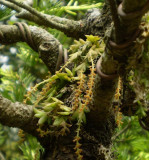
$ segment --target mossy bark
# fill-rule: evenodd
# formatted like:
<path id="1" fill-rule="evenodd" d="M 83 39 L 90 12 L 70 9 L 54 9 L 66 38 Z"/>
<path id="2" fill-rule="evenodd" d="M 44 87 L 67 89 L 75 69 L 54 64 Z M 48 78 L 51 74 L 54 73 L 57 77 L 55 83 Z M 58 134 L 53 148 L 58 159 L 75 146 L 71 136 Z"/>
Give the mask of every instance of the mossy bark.
<path id="1" fill-rule="evenodd" d="M 83 126 L 80 135 L 82 139 L 80 141 L 82 145 L 83 152 L 84 160 L 105 160 L 108 152 L 110 152 L 111 138 L 114 130 L 116 126 L 115 122 L 114 113 L 112 108 L 112 104 L 115 91 L 117 84 L 118 78 L 111 80 L 106 80 L 101 78 L 97 75 L 95 83 L 94 94 L 94 104 L 91 109 L 90 113 L 87 116 L 87 124 Z M 79 29 L 80 37 L 79 34 L 73 34 L 77 38 L 83 37 L 84 39 L 84 34 L 102 35 L 107 36 L 105 53 L 103 55 L 102 67 L 102 71 L 107 74 L 113 74 L 117 73 L 122 76 L 123 73 L 126 74 L 125 69 L 126 64 L 127 66 L 127 60 L 128 56 L 132 54 L 131 49 L 133 45 L 128 47 L 123 50 L 119 49 L 113 51 L 108 45 L 109 40 L 115 41 L 114 28 L 109 29 L 109 32 L 104 33 L 100 34 L 100 29 L 102 31 L 110 26 L 111 17 L 106 18 L 106 16 L 109 15 L 109 9 L 107 8 L 108 12 L 106 15 L 105 11 L 101 19 L 99 13 L 91 18 L 87 18 L 81 21 L 83 23 L 79 25 L 77 24 L 78 28 L 75 30 L 78 31 Z M 73 140 L 76 134 L 76 125 L 74 125 L 70 128 L 70 132 L 65 136 L 55 137 L 57 136 L 47 136 L 43 138 L 37 136 L 42 145 L 45 147 L 45 153 L 40 159 L 47 160 L 73 160 L 77 159 L 74 149 L 75 143 L 74 145 Z M 47 66 L 51 66 L 50 61 L 53 65 L 57 64 L 55 62 L 58 56 L 58 47 L 60 43 L 56 39 L 53 43 L 53 37 L 47 33 L 41 38 L 35 26 L 30 28 L 33 33 L 33 37 L 36 45 L 41 57 Z M 10 113 L 12 113 L 5 108 L 8 106 L 2 103 L 4 99 L 0 97 L 0 108 L 3 113 L 1 118 L 1 122 L 9 126 L 17 126 L 15 123 L 18 121 L 17 115 L 23 114 L 26 116 L 30 115 L 30 114 L 24 114 L 29 112 L 27 111 L 25 112 L 18 108 L 18 104 L 16 104 L 16 111 L 11 116 Z M 124 43 L 134 34 L 139 27 L 141 20 L 141 16 L 131 20 L 125 20 L 120 17 L 123 31 L 123 38 L 120 42 Z M 7 44 L 7 40 L 8 38 L 10 43 L 14 43 L 18 41 L 23 41 L 22 37 L 18 31 L 16 26 L 6 29 L 2 25 L 0 28 L 0 42 Z M 123 8 L 126 13 L 132 11 L 138 10 L 145 4 L 147 0 L 142 0 L 141 2 L 138 0 L 123 0 Z M 31 123 L 29 125 L 27 119 L 23 117 L 24 121 L 25 119 L 24 124 L 18 125 L 18 127 L 28 124 L 26 127 L 30 130 L 24 129 L 32 134 L 32 130 L 35 134 L 37 126 L 33 126 L 34 122 L 32 121 L 33 117 L 32 110 L 30 110 L 32 119 L 29 119 Z M 12 34 L 8 33 L 11 29 L 16 33 L 15 35 L 16 39 L 13 41 Z M 9 124 L 7 122 L 7 117 L 14 119 L 14 124 L 8 120 Z M 48 51 L 52 51 L 54 58 L 51 58 Z M 100 25 L 101 21 L 102 19 L 106 27 Z M 46 50 L 39 50 L 44 48 L 44 45 L 48 52 L 43 52 Z M 52 66 L 51 72 L 54 72 L 55 67 Z M 111 152 L 109 159 L 110 158 L 114 158 Z M 41 33 L 43 34 L 44 31 L 42 29 Z M 85 27 L 84 24 L 88 24 Z M 22 110 L 24 106 L 26 108 L 25 104 L 22 108 Z M 34 128 L 29 128 L 32 126 Z M 64 32 L 67 34 L 67 31 Z M 106 23 L 104 20 L 106 19 Z M 81 29 L 79 28 L 81 25 Z M 71 31 L 68 33 L 72 33 Z M 3 107 L 6 109 L 5 111 Z M 15 109 L 12 107 L 14 111 Z"/>

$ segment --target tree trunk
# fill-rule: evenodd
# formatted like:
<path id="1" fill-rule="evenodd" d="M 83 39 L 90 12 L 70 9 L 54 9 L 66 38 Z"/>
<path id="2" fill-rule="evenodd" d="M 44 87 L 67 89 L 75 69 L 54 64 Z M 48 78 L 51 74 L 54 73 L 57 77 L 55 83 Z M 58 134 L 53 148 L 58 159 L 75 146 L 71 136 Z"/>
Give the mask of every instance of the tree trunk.
<path id="1" fill-rule="evenodd" d="M 85 34 L 90 34 L 107 37 L 105 40 L 106 47 L 102 56 L 101 69 L 106 76 L 99 75 L 97 74 L 95 80 L 95 86 L 93 92 L 93 104 L 90 108 L 92 109 L 87 115 L 87 121 L 86 125 L 81 126 L 80 136 L 81 138 L 79 141 L 81 145 L 82 152 L 80 151 L 83 156 L 83 160 L 101 160 L 114 159 L 114 155 L 111 150 L 112 140 L 111 140 L 114 130 L 117 126 L 115 122 L 115 113 L 112 105 L 118 81 L 120 75 L 124 81 L 129 71 L 125 69 L 128 64 L 127 59 L 133 54 L 134 42 L 141 32 L 139 29 L 140 22 L 142 17 L 149 7 L 145 8 L 146 3 L 148 4 L 147 0 L 132 0 L 123 0 L 122 4 L 118 8 L 118 13 L 112 6 L 114 1 L 109 0 L 110 5 L 105 5 L 102 14 L 95 16 L 91 13 L 87 13 L 87 17 L 80 21 L 72 21 L 65 19 L 61 19 L 50 16 L 40 15 L 32 10 L 31 13 L 34 13 L 36 17 L 33 21 L 40 24 L 61 30 L 67 35 L 76 38 L 85 38 Z M 18 127 L 37 137 L 42 146 L 45 148 L 45 152 L 41 157 L 42 160 L 77 160 L 75 159 L 81 160 L 82 158 L 78 158 L 74 148 L 77 147 L 73 139 L 76 135 L 77 125 L 73 124 L 70 128 L 70 132 L 63 136 L 57 136 L 57 133 L 43 137 L 39 137 L 37 130 L 37 119 L 34 117 L 33 108 L 29 106 L 30 110 L 26 111 L 27 105 L 21 105 L 17 103 L 12 103 L 0 96 L 0 110 L 2 114 L 0 118 L 1 122 L 5 125 L 16 127 Z M 52 74 L 55 71 L 58 55 L 60 43 L 52 36 L 47 32 L 42 29 L 38 29 L 37 27 L 29 27 L 30 33 L 33 37 L 34 44 L 32 44 L 30 40 L 26 40 L 27 42 L 34 50 L 39 52 L 40 57 L 48 67 Z M 8 44 L 20 41 L 25 41 L 28 37 L 24 39 L 20 32 L 17 29 L 23 27 L 18 25 L 16 26 L 0 26 L 0 42 L 3 44 Z M 22 12 L 17 16 L 28 20 L 32 20 L 28 12 L 25 16 Z M 19 122 L 23 113 L 24 113 L 22 123 L 18 124 L 12 124 L 13 120 Z M 62 24 L 55 27 L 55 23 L 59 21 L 59 19 Z M 111 27 L 111 19 L 113 20 L 115 26 Z M 14 3 L 23 9 L 22 4 Z M 7 121 L 7 117 L 11 117 L 12 120 Z M 104 22 L 104 26 L 100 25 L 101 21 Z M 137 14 L 139 10 L 141 10 L 141 15 Z M 108 32 L 103 34 L 104 30 L 108 30 Z M 68 23 L 66 27 L 62 23 Z M 113 76 L 115 78 L 104 78 Z M 16 10 L 20 12 L 20 9 L 16 8 Z M 7 106 L 11 107 L 7 111 Z M 19 108 L 15 111 L 14 107 Z M 119 6 L 119 1 L 116 2 Z M 16 39 L 13 39 L 15 34 Z M 49 19 L 53 20 L 51 23 Z M 97 71 L 98 73 L 98 64 L 97 66 Z"/>

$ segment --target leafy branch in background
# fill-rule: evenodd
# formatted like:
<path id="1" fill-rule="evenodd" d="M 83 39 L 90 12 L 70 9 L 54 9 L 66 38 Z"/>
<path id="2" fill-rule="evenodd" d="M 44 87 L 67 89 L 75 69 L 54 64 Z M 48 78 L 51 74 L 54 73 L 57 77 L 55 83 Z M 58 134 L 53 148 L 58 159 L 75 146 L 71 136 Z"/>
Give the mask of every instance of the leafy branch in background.
<path id="1" fill-rule="evenodd" d="M 0 71 L 2 78 L 1 77 L 2 84 L 0 84 L 1 92 L 2 95 L 7 98 L 14 102 L 17 100 L 17 101 L 22 102 L 24 98 L 24 94 L 26 93 L 26 89 L 29 88 L 29 87 L 31 83 L 35 78 L 30 74 L 24 70 L 22 69 L 19 70 L 17 74 L 17 72 L 13 72 L 13 70 L 12 69 L 3 71 L 5 70 L 0 69 Z"/>
<path id="2" fill-rule="evenodd" d="M 17 72 L 15 72 L 11 69 L 7 70 L 4 70 L 0 69 L 0 74 L 2 77 L 1 79 L 2 83 L 0 84 L 1 92 L 2 95 L 7 98 L 14 102 L 17 101 L 22 102 L 24 98 L 24 95 L 26 92 L 27 87 L 29 89 L 31 84 L 32 84 L 35 79 L 31 74 L 22 68 Z M 9 146 L 10 153 L 7 152 L 5 153 L 8 160 L 9 159 L 16 158 L 17 160 L 24 159 L 23 156 L 21 159 L 20 155 L 21 153 L 17 148 L 17 143 L 19 142 L 15 142 L 16 140 L 18 141 L 18 137 L 14 134 L 17 134 L 17 130 L 14 131 L 16 132 L 12 132 L 12 130 L 2 126 L 2 130 L 5 130 L 5 135 L 8 135 L 8 137 L 3 137 L 3 132 L 0 132 L 0 139 L 4 141 L 0 146 L 7 147 L 8 147 L 7 144 L 8 143 L 10 147 Z M 26 147 L 26 146 L 28 142 L 26 141 L 24 145 L 21 145 L 21 148 L 24 154 L 24 158 L 25 156 L 28 160 L 27 156 L 28 157 L 32 156 L 32 158 L 30 158 L 30 160 L 34 158 L 32 154 L 29 154 L 30 151 L 35 153 L 36 150 L 37 153 L 37 148 L 35 148 L 35 146 L 37 147 L 38 141 L 31 137 L 28 137 L 29 143 L 33 145 L 34 144 L 34 148 L 31 147 Z M 12 145 L 10 145 L 10 136 L 11 134 L 14 135 L 15 139 Z M 16 154 L 10 154 L 14 148 L 14 151 L 16 147 Z M 3 152 L 6 150 L 2 150 Z M 32 143 L 35 142 L 37 143 L 35 144 L 36 143 Z M 26 152 L 23 151 L 26 150 Z M 32 149 L 36 149 L 34 150 Z"/>
<path id="3" fill-rule="evenodd" d="M 0 6 L 0 21 L 8 20 L 10 17 L 14 15 L 14 13 L 12 13 L 12 10 L 8 8 L 1 5 Z"/>
<path id="4" fill-rule="evenodd" d="M 115 153 L 118 160 L 126 159 L 129 160 L 133 160 L 131 159 L 137 160 L 139 159 L 144 160 L 148 159 L 149 156 L 148 151 L 148 145 L 149 133 L 144 130 L 139 126 L 138 119 L 137 117 L 131 117 L 131 119 L 128 117 L 123 117 L 122 122 L 123 120 L 123 123 L 120 128 L 119 128 L 115 131 L 118 133 L 129 124 L 129 128 L 126 130 L 115 139 L 113 149 Z"/>
<path id="5" fill-rule="evenodd" d="M 20 149 L 22 150 L 23 154 L 23 160 L 36 160 L 40 159 L 40 155 L 44 150 L 41 146 L 39 142 L 38 142 L 36 138 L 29 135 L 28 135 L 25 141 L 25 142 L 20 145 Z"/>
<path id="6" fill-rule="evenodd" d="M 36 74 L 34 74 L 35 76 L 31 75 L 30 71 L 33 66 L 36 67 L 38 63 L 39 64 L 43 65 L 43 69 L 45 73 L 46 69 L 46 68 L 43 64 L 39 58 L 36 53 L 32 54 L 30 54 L 34 52 L 28 47 L 24 50 L 22 48 L 28 46 L 24 44 L 20 44 L 19 47 L 18 57 L 24 61 L 23 66 L 16 72 L 13 71 L 13 65 L 11 68 L 3 70 L 1 67 L 0 72 L 1 79 L 0 88 L 0 93 L 5 97 L 9 99 L 14 102 L 19 101 L 19 102 L 23 102 L 24 96 L 26 93 L 35 82 L 35 78 Z M 18 130 L 16 128 L 14 132 L 13 130 L 8 128 L 1 125 L 1 130 L 4 132 L 0 132 L 0 140 L 1 142 L 0 147 L 2 147 L 2 153 L 6 155 L 5 157 L 9 160 L 15 159 L 16 160 L 23 160 L 25 159 L 30 160 L 28 159 L 33 160 L 36 156 L 38 160 L 40 155 L 39 151 L 41 147 L 37 141 L 36 138 L 34 138 L 26 134 L 25 139 L 22 141 L 22 137 L 20 137 L 22 142 L 22 144 L 19 144 L 20 141 L 18 136 L 17 135 Z M 22 149 L 23 155 L 24 156 L 21 156 L 21 151 Z M 12 134 L 15 138 L 13 139 L 11 138 Z M 18 143 L 20 146 L 20 151 L 18 148 Z M 7 149 L 8 150 L 10 151 L 8 153 Z M 11 153 L 14 152 L 14 154 Z M 4 135 L 5 132 L 5 137 Z"/>

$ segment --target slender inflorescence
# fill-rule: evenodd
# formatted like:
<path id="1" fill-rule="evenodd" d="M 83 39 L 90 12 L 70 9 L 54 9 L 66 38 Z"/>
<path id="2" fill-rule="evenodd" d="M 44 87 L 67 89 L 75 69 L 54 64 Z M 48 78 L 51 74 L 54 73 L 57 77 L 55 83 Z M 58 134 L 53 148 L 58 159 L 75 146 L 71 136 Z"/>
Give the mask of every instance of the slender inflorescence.
<path id="1" fill-rule="evenodd" d="M 75 91 L 74 99 L 72 105 L 72 109 L 75 110 L 79 107 L 79 103 L 81 102 L 81 95 L 84 89 L 85 79 L 86 77 L 84 73 L 83 75 L 83 71 L 80 71 L 78 77 L 79 77 L 79 81 L 77 83 L 78 85 Z"/>
<path id="2" fill-rule="evenodd" d="M 92 61 L 92 66 L 90 68 L 90 72 L 89 79 L 87 84 L 88 88 L 86 91 L 86 95 L 85 93 L 82 106 L 80 110 L 80 111 L 86 108 L 88 111 L 87 107 L 92 100 L 93 90 L 94 83 L 95 77 L 96 73 L 95 75 L 95 70 L 96 70 L 94 65 Z"/>
<path id="3" fill-rule="evenodd" d="M 76 131 L 77 135 L 75 137 L 73 141 L 76 143 L 74 148 L 76 152 L 75 152 L 77 156 L 77 158 L 78 160 L 82 160 L 83 159 L 83 155 L 81 154 L 82 150 L 80 147 L 81 147 L 81 143 L 78 141 L 81 139 L 80 135 L 81 127 L 82 123 L 86 121 L 85 112 L 88 112 L 89 111 L 89 107 L 88 106 L 90 102 L 91 104 L 93 94 L 93 90 L 95 77 L 96 73 L 95 75 L 95 66 L 93 62 L 93 59 L 92 62 L 92 66 L 90 66 L 90 73 L 88 77 L 89 77 L 87 84 L 88 89 L 87 89 L 83 98 L 79 101 L 80 100 L 76 101 L 75 99 L 75 107 L 77 106 L 79 110 L 78 113 L 78 119 L 77 126 L 78 126 Z M 81 93 L 83 92 L 79 89 L 82 87 L 83 87 L 82 81 L 83 82 L 84 82 L 84 78 L 83 80 L 80 80 L 79 85 L 77 89 L 77 92 L 75 93 L 78 93 L 76 97 L 77 98 L 81 98 Z M 75 109 L 77 109 L 76 107 Z M 82 72 L 81 73 L 82 75 Z M 83 76 L 82 77 L 83 79 Z M 80 103 L 77 103 L 78 102 Z"/>
<path id="4" fill-rule="evenodd" d="M 79 141 L 81 138 L 79 134 L 80 134 L 81 128 L 81 123 L 82 122 L 78 121 L 77 126 L 78 126 L 76 132 L 77 134 L 74 139 L 73 142 L 77 143 L 76 144 L 74 148 L 74 150 L 77 152 L 75 152 L 77 156 L 77 160 L 82 160 L 83 159 L 83 155 L 80 153 L 82 153 L 82 149 L 79 147 L 81 147 L 81 143 Z"/>

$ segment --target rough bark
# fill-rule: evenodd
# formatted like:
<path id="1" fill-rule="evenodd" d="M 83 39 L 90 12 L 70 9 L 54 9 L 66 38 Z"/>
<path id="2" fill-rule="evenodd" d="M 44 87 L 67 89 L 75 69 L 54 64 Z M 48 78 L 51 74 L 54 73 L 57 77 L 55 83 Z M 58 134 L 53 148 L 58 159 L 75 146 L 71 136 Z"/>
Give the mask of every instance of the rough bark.
<path id="1" fill-rule="evenodd" d="M 28 42 L 29 37 L 24 38 L 24 35 L 28 34 L 27 33 L 27 32 L 23 35 L 21 30 L 15 25 L 0 25 L 0 43 L 3 44 L 12 44 L 18 42 L 22 42 L 26 41 L 31 48 L 39 53 L 39 56 L 43 61 L 49 69 L 49 70 L 52 74 L 55 72 L 56 68 L 57 61 L 59 53 L 59 46 L 61 45 L 59 41 L 58 40 L 54 38 L 54 36 L 50 34 L 50 33 L 43 29 L 35 26 L 29 26 L 27 27 L 31 35 L 31 38 L 29 38 L 33 41 L 33 45 L 32 46 L 29 40 Z M 22 29 L 25 31 L 27 30 Z M 21 26 L 23 27 L 22 24 Z"/>
<path id="2" fill-rule="evenodd" d="M 120 76 L 125 77 L 126 73 L 127 74 L 125 70 L 125 66 L 129 64 L 127 64 L 127 59 L 133 54 L 132 50 L 134 45 L 133 40 L 130 46 L 129 44 L 128 47 L 123 48 L 113 47 L 109 46 L 109 42 L 110 40 L 115 41 L 115 36 L 114 27 L 113 30 L 111 34 L 111 37 L 108 39 L 106 48 L 105 53 L 103 56 L 103 61 L 102 65 L 103 69 L 103 72 L 109 74 L 114 74 L 117 72 Z M 112 101 L 112 97 L 114 96 L 114 87 L 116 84 L 116 78 L 114 83 L 114 81 L 108 81 L 102 80 L 101 83 L 96 83 L 101 85 L 102 86 L 97 85 L 98 87 L 96 88 L 95 86 L 95 98 L 94 100 L 95 104 L 99 104 L 97 105 L 95 105 L 95 115 L 99 115 L 101 113 L 99 112 L 98 114 L 99 107 L 101 111 L 102 109 L 100 108 L 104 108 L 104 113 L 105 112 L 109 110 L 111 111 L 110 105 Z M 139 27 L 142 15 L 139 16 L 132 20 L 123 19 L 120 15 L 122 26 L 122 32 L 118 34 L 120 34 L 123 32 L 122 40 L 121 38 L 119 41 L 121 43 L 116 46 L 126 43 L 135 33 L 136 33 Z M 105 93 L 106 97 L 106 98 L 105 102 L 104 102 L 102 94 L 100 93 L 102 90 L 102 88 L 107 88 L 107 92 Z M 123 1 L 123 8 L 125 8 L 125 12 L 128 12 L 130 7 L 130 4 L 128 10 L 127 8 L 125 1 Z M 133 10 L 134 9 L 130 10 L 133 11 L 140 9 L 140 6 L 138 6 L 138 3 L 134 3 L 135 9 Z M 101 105 L 103 105 L 103 107 L 101 107 L 100 104 L 100 102 L 102 102 Z M 143 2 L 142 5 L 146 3 L 146 1 Z M 102 96 L 97 96 L 97 95 L 101 95 Z M 107 118 L 105 117 L 104 117 L 105 119 Z M 127 2 L 128 4 L 128 1 L 126 1 Z M 104 114 L 107 115 L 109 114 Z M 109 105 L 108 103 L 109 101 Z"/>
<path id="3" fill-rule="evenodd" d="M 81 141 L 83 152 L 84 160 L 100 160 L 105 159 L 105 155 L 99 151 L 104 145 L 107 149 L 110 148 L 112 134 L 115 127 L 114 113 L 112 110 L 112 103 L 117 83 L 118 77 L 114 79 L 110 80 L 105 80 L 104 78 L 100 78 L 97 74 L 95 83 L 94 94 L 94 105 L 91 111 L 87 116 L 87 125 L 82 128 L 81 135 L 82 139 Z M 116 46 L 125 44 L 136 32 L 138 30 L 141 20 L 142 15 L 130 20 L 123 17 L 119 14 L 121 21 L 122 31 L 118 34 L 122 34 L 122 38 L 118 40 L 118 44 L 116 44 L 116 35 L 115 28 L 113 27 L 106 42 L 106 47 L 105 52 L 102 57 L 102 61 L 101 66 L 102 72 L 108 75 L 117 73 L 122 76 L 126 75 L 125 67 L 127 64 L 127 60 L 128 56 L 132 55 L 131 50 L 133 46 L 133 42 L 127 47 L 122 49 L 117 47 L 113 47 L 109 46 L 111 40 Z M 67 136 L 57 138 L 48 136 L 41 140 L 39 139 L 41 143 L 43 139 L 43 144 L 46 150 L 45 154 L 43 157 L 44 160 L 72 159 L 76 160 L 76 156 L 73 149 L 74 147 L 73 139 L 75 135 L 76 126 L 74 124 L 70 129 L 70 134 L 67 134 Z M 22 128 L 31 134 L 35 132 L 33 128 L 37 125 L 35 125 L 32 129 L 25 125 L 33 118 L 32 108 L 29 106 L 30 110 L 25 110 L 27 106 L 16 103 L 14 109 L 14 104 L 1 97 L 0 100 L 0 108 L 3 116 L 0 117 L 0 119 L 3 123 L 9 126 L 14 126 Z M 96 35 L 105 35 L 98 30 L 104 31 L 104 27 L 99 24 L 107 15 L 104 11 L 103 14 L 103 19 L 99 14 L 99 12 L 94 10 L 96 14 L 89 13 L 87 18 L 81 21 L 73 23 L 74 25 L 70 31 L 70 25 L 67 27 L 58 25 L 58 27 L 52 26 L 50 22 L 46 21 L 42 17 L 41 15 L 42 21 L 47 22 L 52 27 L 63 31 L 67 35 L 71 34 L 73 35 L 71 36 L 77 38 L 84 37 L 85 33 Z M 40 54 L 42 60 L 49 66 L 57 60 L 58 54 L 58 50 L 59 42 L 52 37 L 49 33 L 42 29 L 38 31 L 37 27 L 30 27 L 33 39 L 35 43 L 36 49 Z M 0 43 L 14 43 L 18 41 L 24 41 L 17 27 L 18 26 L 0 26 Z M 123 10 L 128 13 L 138 10 L 143 6 L 144 6 L 147 0 L 141 0 L 141 4 L 139 0 L 130 1 L 132 0 L 123 0 Z M 111 21 L 110 16 L 105 23 L 106 29 Z M 53 21 L 59 23 L 66 19 L 55 19 L 55 16 Z M 9 108 L 12 108 L 13 114 L 11 115 Z M 10 122 L 8 116 L 15 120 Z M 23 121 L 19 123 L 20 118 L 26 119 Z M 52 67 L 51 72 L 54 72 L 55 67 L 55 65 L 53 69 Z M 49 57 L 49 52 L 51 52 L 50 54 L 53 58 Z M 12 39 L 15 34 L 16 39 Z M 29 113 L 23 115 L 21 113 Z M 17 123 L 12 125 L 12 122 Z M 22 106 L 25 108 L 21 110 Z M 76 33 L 72 34 L 73 32 L 76 31 Z M 42 51 L 41 48 L 45 48 Z M 70 32 L 68 34 L 68 29 Z M 8 117 L 8 122 L 6 121 Z M 106 9 L 109 11 L 109 8 Z"/>
<path id="4" fill-rule="evenodd" d="M 58 16 L 44 14 L 37 11 L 35 11 L 30 7 L 22 4 L 19 6 L 16 4 L 21 4 L 19 3 L 15 2 L 15 4 L 8 2 L 4 0 L 0 0 L 0 4 L 6 5 L 7 6 L 12 9 L 17 11 L 18 13 L 16 16 L 16 17 L 30 21 L 35 23 L 41 26 L 49 27 L 52 28 L 57 29 L 63 32 L 68 36 L 77 39 L 82 38 L 84 39 L 86 34 L 87 35 L 91 34 L 93 35 L 104 36 L 104 34 L 108 26 L 109 28 L 111 21 L 111 20 L 107 5 L 104 5 L 104 9 L 101 11 L 100 11 L 97 9 L 95 9 L 89 10 L 84 19 L 78 21 L 70 20 L 65 18 L 57 17 Z M 24 9 L 20 8 L 22 7 L 24 7 Z"/>
<path id="5" fill-rule="evenodd" d="M 13 103 L 9 100 L 5 98 L 0 95 L 0 114 L 1 112 L 0 120 L 1 124 L 11 127 L 14 127 L 19 128 L 25 131 L 34 135 L 35 135 L 35 132 L 37 136 L 37 130 L 36 132 L 37 126 L 37 118 L 34 118 L 33 106 L 20 103 L 19 102 Z"/>

